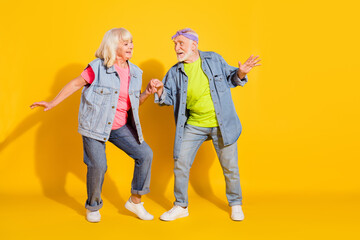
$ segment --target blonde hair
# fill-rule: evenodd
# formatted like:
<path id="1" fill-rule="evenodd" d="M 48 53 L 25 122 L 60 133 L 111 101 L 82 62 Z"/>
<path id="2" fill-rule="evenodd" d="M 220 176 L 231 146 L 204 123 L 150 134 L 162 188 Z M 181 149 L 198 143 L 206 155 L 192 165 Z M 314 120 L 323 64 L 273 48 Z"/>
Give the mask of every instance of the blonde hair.
<path id="1" fill-rule="evenodd" d="M 118 46 L 120 40 L 126 41 L 132 39 L 132 36 L 130 32 L 124 28 L 113 28 L 105 33 L 105 34 L 99 48 L 97 50 L 95 54 L 95 57 L 102 59 L 104 61 L 104 65 L 108 68 L 109 68 L 114 65 L 114 64 L 116 57 L 116 53 Z"/>

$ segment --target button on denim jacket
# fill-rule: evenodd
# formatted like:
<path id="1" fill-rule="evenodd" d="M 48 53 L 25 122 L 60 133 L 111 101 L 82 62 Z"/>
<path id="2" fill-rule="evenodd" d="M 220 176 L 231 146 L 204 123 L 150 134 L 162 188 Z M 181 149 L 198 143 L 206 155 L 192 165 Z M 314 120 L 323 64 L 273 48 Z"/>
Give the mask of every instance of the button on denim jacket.
<path id="1" fill-rule="evenodd" d="M 244 86 L 247 81 L 247 76 L 243 79 L 239 79 L 237 75 L 238 68 L 233 67 L 227 64 L 223 58 L 219 54 L 212 52 L 205 52 L 199 51 L 201 60 L 201 66 L 209 81 L 210 91 L 214 106 L 218 123 L 223 140 L 225 146 L 235 143 L 243 130 L 239 119 L 236 113 L 234 104 L 232 98 L 230 88 L 238 86 Z M 186 106 L 188 78 L 184 70 L 184 64 L 181 61 L 172 67 L 167 73 L 163 80 L 164 88 L 163 92 L 160 98 L 155 93 L 155 103 L 159 103 L 161 105 L 174 105 L 174 115 L 176 124 L 176 128 L 174 148 L 174 159 L 178 159 L 181 144 L 184 130 L 184 127 L 189 116 Z"/>
<path id="2" fill-rule="evenodd" d="M 82 92 L 79 113 L 79 120 L 78 131 L 81 135 L 105 142 L 109 138 L 116 111 L 120 89 L 120 79 L 118 74 L 115 69 L 115 66 L 108 68 L 104 65 L 103 60 L 99 59 L 96 59 L 89 64 L 93 70 L 95 75 L 94 81 L 84 87 Z M 142 80 L 142 70 L 132 63 L 128 62 L 130 70 L 129 97 L 131 104 L 131 108 L 128 112 L 128 122 L 136 129 L 138 140 L 141 144 L 143 141 L 143 137 L 139 117 L 139 103 Z"/>

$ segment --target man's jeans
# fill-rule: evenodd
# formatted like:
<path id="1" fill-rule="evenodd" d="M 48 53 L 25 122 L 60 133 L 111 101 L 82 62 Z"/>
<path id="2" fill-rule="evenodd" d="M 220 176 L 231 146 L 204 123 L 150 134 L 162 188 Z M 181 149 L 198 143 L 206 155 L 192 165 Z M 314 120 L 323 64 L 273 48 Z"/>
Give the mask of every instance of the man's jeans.
<path id="1" fill-rule="evenodd" d="M 111 131 L 109 141 L 135 160 L 135 166 L 133 176 L 131 193 L 136 194 L 143 195 L 149 192 L 151 169 L 151 165 L 153 154 L 151 149 L 146 142 L 140 144 L 137 140 L 136 132 L 130 125 L 126 124 L 120 128 Z M 104 179 L 104 175 L 107 169 L 107 163 L 105 151 L 105 142 L 100 141 L 83 136 L 84 156 L 84 161 L 87 166 L 87 190 L 88 198 L 85 205 L 86 208 L 92 211 L 97 211 L 102 207 L 103 203 L 101 197 L 101 192 Z"/>
<path id="2" fill-rule="evenodd" d="M 242 205 L 242 195 L 240 186 L 240 182 L 238 165 L 237 146 L 236 141 L 233 145 L 224 146 L 221 134 L 218 127 L 208 128 L 186 125 L 180 150 L 179 158 L 175 160 L 174 170 L 175 178 L 175 185 L 174 192 L 176 200 L 174 204 L 183 207 L 187 207 L 188 203 L 188 192 L 189 172 L 197 152 L 202 143 L 209 138 L 211 138 L 222 168 L 226 183 L 226 195 L 230 206 L 238 205 Z"/>

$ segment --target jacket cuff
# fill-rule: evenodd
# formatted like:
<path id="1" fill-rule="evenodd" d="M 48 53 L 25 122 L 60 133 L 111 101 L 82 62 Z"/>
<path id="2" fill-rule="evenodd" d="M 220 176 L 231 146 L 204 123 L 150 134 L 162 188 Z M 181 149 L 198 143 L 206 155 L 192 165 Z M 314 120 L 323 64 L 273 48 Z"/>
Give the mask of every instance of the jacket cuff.
<path id="1" fill-rule="evenodd" d="M 160 98 L 156 92 L 154 98 L 154 103 L 161 104 L 163 104 L 166 98 L 167 93 L 166 93 L 165 89 L 163 89 L 163 92 Z"/>
<path id="2" fill-rule="evenodd" d="M 248 81 L 247 75 L 244 75 L 246 76 L 242 79 L 239 78 L 237 74 L 234 74 L 233 79 L 233 83 L 238 86 L 244 86 Z"/>

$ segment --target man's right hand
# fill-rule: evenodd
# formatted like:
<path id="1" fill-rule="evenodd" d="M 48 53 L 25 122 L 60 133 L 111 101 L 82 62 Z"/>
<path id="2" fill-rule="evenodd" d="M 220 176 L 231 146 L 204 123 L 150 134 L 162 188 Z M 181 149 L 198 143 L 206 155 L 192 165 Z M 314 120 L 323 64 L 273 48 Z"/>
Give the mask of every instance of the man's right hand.
<path id="1" fill-rule="evenodd" d="M 162 95 L 163 89 L 163 85 L 162 81 L 161 81 L 157 79 L 153 79 L 149 82 L 151 82 L 151 85 L 155 87 L 157 91 L 156 91 L 159 97 Z"/>

